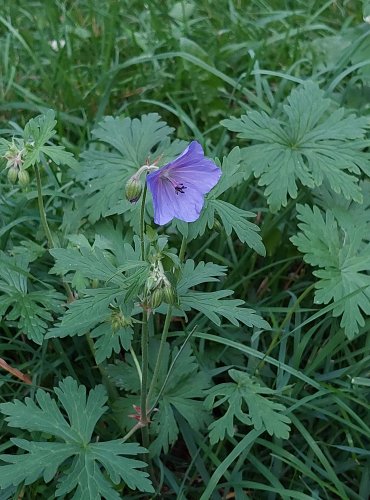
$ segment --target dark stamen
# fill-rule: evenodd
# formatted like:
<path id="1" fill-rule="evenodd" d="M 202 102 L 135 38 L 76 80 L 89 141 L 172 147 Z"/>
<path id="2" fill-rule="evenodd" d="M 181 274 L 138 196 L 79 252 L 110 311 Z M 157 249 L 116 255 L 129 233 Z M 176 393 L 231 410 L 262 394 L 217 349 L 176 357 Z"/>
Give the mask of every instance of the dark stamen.
<path id="1" fill-rule="evenodd" d="M 184 190 L 187 189 L 186 185 L 185 187 L 182 183 L 177 185 L 176 184 L 175 189 L 177 196 L 179 193 L 184 194 Z"/>

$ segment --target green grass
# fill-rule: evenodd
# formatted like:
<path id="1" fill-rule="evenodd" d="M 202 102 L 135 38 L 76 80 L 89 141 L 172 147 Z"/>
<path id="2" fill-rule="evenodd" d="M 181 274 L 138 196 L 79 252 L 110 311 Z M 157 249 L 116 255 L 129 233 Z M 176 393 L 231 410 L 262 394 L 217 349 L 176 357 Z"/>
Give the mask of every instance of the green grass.
<path id="1" fill-rule="evenodd" d="M 52 107 L 58 118 L 57 140 L 78 156 L 92 141 L 91 131 L 104 115 L 138 117 L 147 112 L 158 112 L 175 130 L 175 138 L 201 141 L 210 155 L 222 157 L 242 142 L 220 125 L 221 120 L 253 109 L 275 114 L 296 83 L 312 78 L 341 105 L 369 117 L 369 28 L 363 24 L 360 2 L 341 1 L 235 0 L 184 2 L 110 0 L 46 1 L 3 0 L 0 12 L 0 126 L 4 135 L 17 126 L 23 127 L 29 118 Z M 270 387 L 279 391 L 293 425 L 289 440 L 278 439 L 238 424 L 235 435 L 214 445 L 183 418 L 179 420 L 180 438 L 172 449 L 154 460 L 161 498 L 194 499 L 248 498 L 253 499 L 366 499 L 370 492 L 369 455 L 370 430 L 369 403 L 370 318 L 356 339 L 347 340 L 337 318 L 332 318 L 333 305 L 317 306 L 313 300 L 314 275 L 288 238 L 297 232 L 296 203 L 312 203 L 312 193 L 306 189 L 277 214 L 270 213 L 261 188 L 253 177 L 227 192 L 224 199 L 243 209 L 255 211 L 268 256 L 262 258 L 234 237 L 213 229 L 187 246 L 187 257 L 229 266 L 221 287 L 231 289 L 271 323 L 272 331 L 254 335 L 252 330 L 228 324 L 215 326 L 204 315 L 192 313 L 185 330 L 197 329 L 190 342 L 201 368 L 219 384 L 226 380 L 226 370 L 235 367 L 257 375 Z M 36 386 L 50 390 L 64 376 L 71 375 L 89 388 L 105 380 L 104 367 L 99 370 L 84 337 L 52 339 L 39 346 L 27 340 L 14 321 L 1 320 L 0 357 L 30 376 L 34 384 L 31 388 L 0 371 L 0 403 L 34 395 Z M 8 253 L 28 241 L 35 258 L 30 267 L 34 285 L 43 280 L 62 290 L 57 276 L 48 274 L 54 260 L 43 250 L 44 238 L 39 222 L 34 182 L 26 191 L 8 185 L 3 174 L 0 209 L 0 249 Z M 64 246 L 69 227 L 92 238 L 97 226 L 89 223 L 69 203 L 80 187 L 69 169 L 60 174 L 47 165 L 43 178 L 49 221 Z M 39 482 L 0 498 L 52 498 L 56 487 Z M 0 452 L 15 452 L 9 437 L 28 435 L 10 428 L 0 419 Z M 118 438 L 120 428 L 110 413 L 107 426 L 98 427 L 103 440 Z M 180 319 L 169 332 L 172 345 L 180 345 L 185 325 Z M 64 39 L 65 47 L 53 51 L 49 41 Z M 142 494 L 125 491 L 125 498 L 149 498 Z M 171 244 L 179 249 L 181 238 L 171 233 Z M 216 289 L 213 283 L 202 286 L 208 292 Z M 117 222 L 121 218 L 115 214 L 108 219 Z"/>

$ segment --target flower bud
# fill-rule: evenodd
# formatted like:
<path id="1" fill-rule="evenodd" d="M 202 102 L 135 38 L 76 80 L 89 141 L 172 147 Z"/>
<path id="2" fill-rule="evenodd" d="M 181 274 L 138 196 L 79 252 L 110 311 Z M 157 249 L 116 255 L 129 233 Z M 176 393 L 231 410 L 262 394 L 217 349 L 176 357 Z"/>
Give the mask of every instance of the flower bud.
<path id="1" fill-rule="evenodd" d="M 131 203 L 136 203 L 139 199 L 141 195 L 142 191 L 142 185 L 139 177 L 135 174 L 127 181 L 125 188 L 125 192 L 127 200 Z"/>
<path id="2" fill-rule="evenodd" d="M 30 178 L 28 172 L 25 170 L 20 170 L 18 174 L 18 182 L 21 187 L 25 187 L 29 184 L 30 180 Z"/>
<path id="3" fill-rule="evenodd" d="M 132 321 L 131 317 L 123 315 L 123 313 L 119 310 L 115 310 L 114 312 L 113 310 L 110 319 L 111 324 L 113 332 L 114 331 L 116 331 L 122 328 L 124 328 L 128 326 L 132 326 Z"/>
<path id="4" fill-rule="evenodd" d="M 95 289 L 98 288 L 99 284 L 99 280 L 97 279 L 92 279 L 91 282 L 91 287 Z"/>
<path id="5" fill-rule="evenodd" d="M 221 233 L 223 229 L 223 227 L 220 222 L 216 217 L 214 220 L 213 229 L 219 233 Z"/>
<path id="6" fill-rule="evenodd" d="M 13 142 L 9 147 L 9 148 L 3 156 L 7 161 L 6 166 L 8 168 L 14 168 L 18 170 L 19 168 L 23 163 L 24 162 L 23 157 L 24 150 L 23 149 L 19 149 L 15 143 Z"/>
<path id="7" fill-rule="evenodd" d="M 18 177 L 18 168 L 16 168 L 12 167 L 8 169 L 8 172 L 7 177 L 9 182 L 13 184 L 17 181 Z"/>
<path id="8" fill-rule="evenodd" d="M 175 293 L 173 288 L 171 284 L 169 283 L 167 283 L 163 288 L 163 301 L 167 303 L 168 304 L 174 304 L 175 300 Z"/>
<path id="9" fill-rule="evenodd" d="M 162 288 L 156 288 L 152 293 L 149 299 L 149 304 L 151 308 L 151 309 L 155 309 L 160 306 L 164 297 L 163 290 Z"/>

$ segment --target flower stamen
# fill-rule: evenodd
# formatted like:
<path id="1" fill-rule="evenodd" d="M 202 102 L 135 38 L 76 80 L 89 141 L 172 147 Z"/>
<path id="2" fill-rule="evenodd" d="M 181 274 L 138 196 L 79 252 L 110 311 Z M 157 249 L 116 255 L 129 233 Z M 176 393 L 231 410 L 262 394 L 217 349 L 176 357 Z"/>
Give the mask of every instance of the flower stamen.
<path id="1" fill-rule="evenodd" d="M 179 184 L 175 186 L 174 186 L 176 194 L 177 196 L 179 193 L 184 194 L 184 190 L 188 188 L 185 186 L 181 183 L 182 184 Z"/>

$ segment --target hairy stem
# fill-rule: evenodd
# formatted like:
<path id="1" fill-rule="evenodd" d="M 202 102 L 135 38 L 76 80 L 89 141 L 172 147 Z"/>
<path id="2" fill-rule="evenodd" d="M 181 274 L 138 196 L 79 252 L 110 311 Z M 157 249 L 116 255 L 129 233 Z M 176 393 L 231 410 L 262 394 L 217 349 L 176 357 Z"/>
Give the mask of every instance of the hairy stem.
<path id="1" fill-rule="evenodd" d="M 148 314 L 145 310 L 143 315 L 142 330 L 141 340 L 142 360 L 142 366 L 141 370 L 142 374 L 141 387 L 141 401 L 140 405 L 141 411 L 141 416 L 140 421 L 143 426 L 142 431 L 143 445 L 147 448 L 149 444 L 149 438 L 148 425 L 149 421 L 148 417 L 147 398 L 148 370 Z"/>
<path id="2" fill-rule="evenodd" d="M 166 343 L 167 336 L 172 315 L 172 307 L 173 306 L 169 305 L 162 333 L 159 349 L 155 366 L 152 379 L 149 390 L 147 398 L 147 402 L 150 409 L 150 400 L 153 393 L 158 376 L 160 368 L 162 363 L 165 343 Z"/>
<path id="3" fill-rule="evenodd" d="M 37 187 L 38 201 L 39 212 L 41 221 L 45 234 L 47 238 L 49 248 L 54 248 L 54 243 L 50 229 L 47 220 L 46 213 L 44 205 L 42 191 L 42 187 L 40 171 L 36 164 L 34 167 L 35 170 Z"/>
<path id="4" fill-rule="evenodd" d="M 38 204 L 41 223 L 43 227 L 48 243 L 48 248 L 51 249 L 55 247 L 53 239 L 47 220 L 46 213 L 43 200 L 41 178 L 40 171 L 37 165 L 34 166 L 36 177 L 37 190 L 38 200 Z M 63 281 L 63 286 L 67 294 L 68 302 L 72 302 L 74 300 L 74 296 L 72 291 L 69 285 Z"/>
<path id="5" fill-rule="evenodd" d="M 122 442 L 124 442 L 128 440 L 138 429 L 142 428 L 142 424 L 143 423 L 139 422 L 138 423 L 134 425 L 128 433 L 122 438 Z"/>
<path id="6" fill-rule="evenodd" d="M 165 389 L 169 379 L 175 366 L 177 361 L 182 353 L 182 352 L 193 334 L 198 326 L 195 326 L 190 332 L 181 346 L 170 366 L 164 381 L 160 390 L 153 405 L 149 410 L 149 414 L 150 413 L 154 410 L 158 403 Z"/>
<path id="7" fill-rule="evenodd" d="M 187 243 L 187 238 L 184 236 L 183 236 L 179 253 L 179 258 L 180 262 L 183 262 L 185 255 Z"/>
<path id="8" fill-rule="evenodd" d="M 145 215 L 145 204 L 146 200 L 147 188 L 146 181 L 145 183 L 142 198 L 141 204 L 140 223 L 140 229 L 141 249 L 141 259 L 144 260 L 145 258 L 145 250 L 144 235 L 145 223 L 144 219 Z"/>

